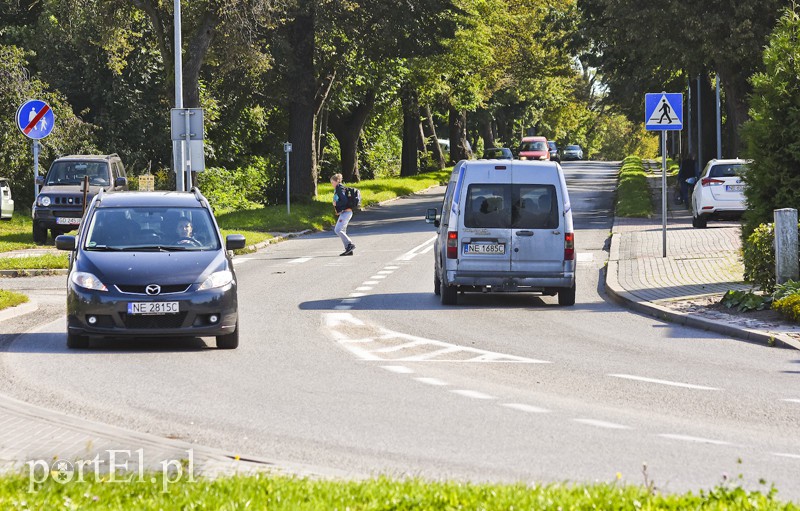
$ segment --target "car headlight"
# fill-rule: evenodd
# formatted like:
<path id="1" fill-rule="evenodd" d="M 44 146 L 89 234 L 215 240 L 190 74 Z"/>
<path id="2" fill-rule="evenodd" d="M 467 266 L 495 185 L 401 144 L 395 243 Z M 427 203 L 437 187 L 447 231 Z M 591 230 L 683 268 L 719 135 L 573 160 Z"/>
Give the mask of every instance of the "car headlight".
<path id="1" fill-rule="evenodd" d="M 70 276 L 71 282 L 77 286 L 90 290 L 107 291 L 106 286 L 93 274 L 86 272 L 72 272 Z"/>
<path id="2" fill-rule="evenodd" d="M 225 286 L 233 282 L 233 272 L 226 270 L 213 273 L 198 287 L 198 291 L 217 288 Z"/>
<path id="3" fill-rule="evenodd" d="M 51 201 L 50 197 L 46 196 L 39 196 L 37 200 L 37 205 L 45 207 L 49 207 L 51 203 Z"/>

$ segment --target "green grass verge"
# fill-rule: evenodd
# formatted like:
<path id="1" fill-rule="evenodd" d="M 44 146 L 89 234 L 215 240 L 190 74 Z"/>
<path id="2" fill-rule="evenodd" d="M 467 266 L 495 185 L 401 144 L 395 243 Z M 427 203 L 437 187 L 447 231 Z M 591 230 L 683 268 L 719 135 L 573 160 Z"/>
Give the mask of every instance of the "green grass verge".
<path id="1" fill-rule="evenodd" d="M 764 493 L 747 491 L 738 487 L 719 487 L 707 492 L 663 495 L 643 487 L 618 484 L 569 485 L 555 484 L 540 486 L 430 482 L 381 478 L 364 481 L 343 481 L 317 480 L 261 475 L 228 477 L 214 480 L 198 479 L 191 483 L 188 479 L 165 485 L 162 477 L 146 475 L 141 483 L 137 474 L 128 474 L 133 480 L 127 483 L 96 481 L 90 471 L 81 482 L 57 483 L 52 478 L 31 488 L 27 474 L 13 474 L 0 477 L 0 509 L 59 509 L 148 510 L 181 509 L 229 510 L 268 509 L 272 511 L 333 510 L 572 510 L 592 509 L 615 510 L 652 510 L 659 509 L 682 510 L 798 510 L 796 506 L 778 501 L 771 490 Z"/>
<path id="2" fill-rule="evenodd" d="M 27 296 L 22 294 L 6 290 L 0 289 L 0 310 L 19 305 L 25 303 L 29 300 Z"/>
<path id="3" fill-rule="evenodd" d="M 25 216 L 16 212 L 10 221 L 4 221 L 0 222 L 0 252 L 5 252 L 36 247 L 32 238 L 32 222 L 30 216 Z"/>
<path id="4" fill-rule="evenodd" d="M 616 216 L 628 217 L 650 218 L 653 209 L 647 177 L 647 173 L 642 164 L 641 158 L 629 156 L 623 162 L 619 175 L 619 182 L 617 190 Z"/>
<path id="5" fill-rule="evenodd" d="M 65 253 L 61 254 L 48 254 L 36 256 L 4 257 L 0 259 L 0 270 L 33 269 L 66 269 L 68 266 L 68 255 Z"/>

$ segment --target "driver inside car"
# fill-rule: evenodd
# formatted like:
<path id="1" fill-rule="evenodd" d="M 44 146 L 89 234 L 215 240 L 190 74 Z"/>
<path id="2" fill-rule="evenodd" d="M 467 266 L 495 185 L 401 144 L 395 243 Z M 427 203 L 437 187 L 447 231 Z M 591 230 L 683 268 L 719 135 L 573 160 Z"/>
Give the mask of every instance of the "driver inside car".
<path id="1" fill-rule="evenodd" d="M 201 245 L 200 241 L 194 237 L 194 233 L 192 223 L 187 218 L 183 218 L 177 223 L 176 231 L 179 238 L 177 243 L 186 245 L 197 246 Z"/>

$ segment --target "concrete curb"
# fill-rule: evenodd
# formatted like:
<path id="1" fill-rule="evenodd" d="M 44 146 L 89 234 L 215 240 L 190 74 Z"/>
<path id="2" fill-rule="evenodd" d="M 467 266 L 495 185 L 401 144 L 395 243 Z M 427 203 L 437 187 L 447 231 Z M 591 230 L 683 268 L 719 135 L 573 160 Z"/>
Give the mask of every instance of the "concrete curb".
<path id="1" fill-rule="evenodd" d="M 619 304 L 630 309 L 662 320 L 717 333 L 755 343 L 770 346 L 779 346 L 783 348 L 791 348 L 800 350 L 800 342 L 782 334 L 771 334 L 761 331 L 739 327 L 673 310 L 650 302 L 638 300 L 635 296 L 621 287 L 618 281 L 618 260 L 609 260 L 606 272 L 605 287 L 610 297 Z"/>
<path id="2" fill-rule="evenodd" d="M 9 278 L 28 277 L 39 276 L 68 275 L 68 269 L 19 269 L 15 270 L 0 270 L 0 278 Z"/>
<path id="3" fill-rule="evenodd" d="M 29 299 L 29 301 L 25 303 L 2 310 L 0 310 L 0 322 L 24 315 L 32 313 L 38 310 L 38 304 L 35 300 Z"/>

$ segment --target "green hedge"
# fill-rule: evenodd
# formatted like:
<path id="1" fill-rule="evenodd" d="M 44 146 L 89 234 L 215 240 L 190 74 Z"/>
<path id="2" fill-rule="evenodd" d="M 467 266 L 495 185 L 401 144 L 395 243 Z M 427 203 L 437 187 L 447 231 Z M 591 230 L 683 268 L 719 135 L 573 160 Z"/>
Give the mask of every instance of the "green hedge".
<path id="1" fill-rule="evenodd" d="M 650 217 L 653 209 L 646 172 L 640 157 L 634 156 L 628 156 L 623 162 L 620 170 L 617 194 L 616 215 L 623 217 Z"/>

